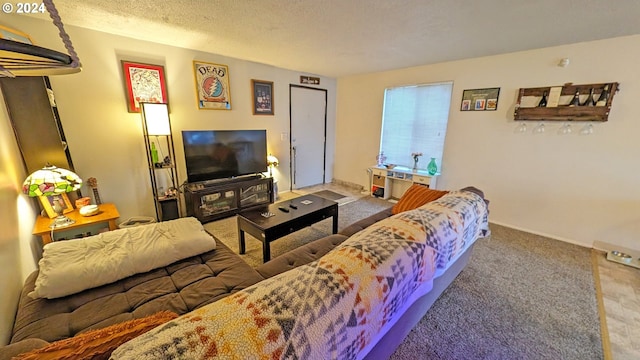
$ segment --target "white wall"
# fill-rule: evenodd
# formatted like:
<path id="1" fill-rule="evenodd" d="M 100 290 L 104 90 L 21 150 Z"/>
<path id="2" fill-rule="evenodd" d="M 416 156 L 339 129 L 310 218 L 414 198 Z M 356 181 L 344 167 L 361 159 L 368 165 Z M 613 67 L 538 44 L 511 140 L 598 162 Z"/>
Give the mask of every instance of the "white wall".
<path id="1" fill-rule="evenodd" d="M 366 167 L 374 164 L 378 149 L 384 87 L 454 80 L 451 110 L 438 189 L 451 189 L 474 185 L 484 190 L 490 201 L 490 221 L 587 246 L 599 241 L 640 250 L 640 174 L 638 157 L 640 153 L 640 123 L 636 104 L 640 98 L 640 74 L 637 70 L 637 60 L 640 56 L 640 35 L 619 38 L 397 70 L 338 79 L 338 104 L 336 154 L 351 154 L 336 159 L 334 178 L 368 186 Z M 584 123 L 573 123 L 574 133 L 570 135 L 558 135 L 559 123 L 547 123 L 547 132 L 540 135 L 514 133 L 517 123 L 512 119 L 518 88 L 560 85 L 568 82 L 576 84 L 619 82 L 621 90 L 615 97 L 608 123 L 595 123 L 595 134 L 581 137 L 577 132 Z M 459 112 L 463 89 L 500 87 L 498 110 L 482 112 Z M 571 58 L 571 64 L 565 68 L 558 67 L 557 62 L 564 57 Z M 537 123 L 530 122 L 530 129 Z"/>
<path id="2" fill-rule="evenodd" d="M 35 264 L 34 253 L 38 253 L 38 249 L 34 246 L 38 241 L 31 234 L 35 219 L 36 210 L 33 201 L 21 192 L 22 182 L 27 176 L 7 113 L 6 107 L 2 105 L 0 109 L 0 208 L 2 209 L 0 219 L 0 262 L 1 266 L 0 277 L 0 345 L 9 342 L 15 312 L 23 282 L 28 274 L 34 269 Z M 5 104 L 4 99 L 0 91 L 0 104 Z M 30 251 L 33 246 L 35 251 Z"/>
<path id="3" fill-rule="evenodd" d="M 155 216 L 139 114 L 128 113 L 120 59 L 163 65 L 165 69 L 180 184 L 186 179 L 183 150 L 180 132 L 187 129 L 266 129 L 268 136 L 268 151 L 277 156 L 281 164 L 274 171 L 280 191 L 289 190 L 289 139 L 281 140 L 281 133 L 289 133 L 289 84 L 298 84 L 300 75 L 312 75 L 202 52 L 145 42 L 65 25 L 83 66 L 83 71 L 77 74 L 50 77 L 76 172 L 84 179 L 96 177 L 102 201 L 115 203 L 120 213 L 120 221 L 136 215 Z M 3 210 L 0 220 L 0 261 L 3 271 L 0 277 L 0 345 L 8 341 L 20 289 L 26 276 L 36 268 L 36 260 L 41 250 L 37 238 L 31 236 L 36 210 L 30 200 L 20 193 L 21 184 L 26 176 L 4 106 L 2 105 L 0 143 L 0 206 Z M 229 66 L 232 110 L 197 110 L 195 84 L 192 66 L 194 60 L 224 64 Z M 66 52 L 51 21 L 16 15 L 2 18 L 0 24 L 29 33 L 37 45 Z M 252 116 L 251 79 L 274 81 L 275 116 Z M 327 177 L 331 180 L 334 154 L 336 79 L 322 77 L 319 88 L 328 89 L 328 102 Z M 91 196 L 91 191 L 86 186 L 82 189 L 84 196 Z"/>
<path id="4" fill-rule="evenodd" d="M 289 134 L 289 84 L 299 84 L 299 78 L 302 73 L 217 55 L 135 40 L 80 28 L 66 26 L 83 66 L 82 73 L 50 77 L 76 172 L 84 179 L 96 177 L 102 201 L 116 203 L 122 220 L 135 215 L 155 216 L 149 185 L 148 170 L 142 135 L 140 114 L 127 112 L 124 84 L 120 60 L 125 60 L 164 65 L 165 71 L 180 184 L 186 179 L 181 131 L 195 129 L 266 129 L 268 136 L 268 151 L 278 157 L 281 165 L 273 171 L 281 191 L 289 189 L 289 139 L 281 140 L 281 134 Z M 229 67 L 232 110 L 199 110 L 197 106 L 192 60 L 224 64 Z M 38 45 L 65 51 L 51 22 L 22 17 L 20 21 L 4 24 L 30 34 Z M 274 102 L 275 116 L 252 116 L 251 79 L 274 81 Z M 336 79 L 322 77 L 319 88 L 328 89 L 328 157 L 332 160 L 334 147 Z M 330 180 L 333 163 L 327 165 Z M 91 190 L 82 189 L 88 196 Z"/>
<path id="5" fill-rule="evenodd" d="M 321 78 L 321 87 L 329 90 L 328 177 L 368 186 L 366 168 L 374 163 L 378 151 L 383 91 L 388 86 L 453 80 L 454 90 L 439 188 L 453 189 L 468 185 L 480 186 L 491 201 L 491 221 L 589 246 L 596 240 L 638 249 L 640 234 L 640 171 L 636 170 L 640 144 L 637 140 L 640 128 L 634 103 L 640 96 L 639 76 L 636 61 L 640 54 L 640 35 L 601 41 L 398 70 L 339 79 Z M 117 203 L 122 219 L 136 215 L 153 215 L 139 115 L 127 113 L 120 59 L 165 65 L 174 135 L 185 129 L 216 129 L 267 128 L 269 136 L 269 151 L 278 156 L 281 166 L 275 170 L 282 190 L 289 188 L 288 169 L 288 141 L 280 141 L 280 133 L 289 132 L 288 83 L 298 83 L 300 73 L 216 55 L 139 41 L 66 26 L 83 65 L 82 73 L 51 78 L 76 170 L 84 178 L 97 177 L 102 200 Z M 522 87 L 608 82 L 619 81 L 622 89 L 615 97 L 609 122 L 597 125 L 592 136 L 559 136 L 556 132 L 561 124 L 548 124 L 548 131 L 543 135 L 516 134 L 512 113 L 517 90 Z M 0 342 L 8 336 L 21 281 L 35 266 L 31 249 L 33 238 L 30 234 L 34 213 L 30 202 L 17 193 L 25 175 L 4 114 L 0 114 L 1 173 L 0 206 L 9 212 L 1 218 L 0 257 L 4 272 L 0 277 Z M 229 65 L 233 111 L 197 110 L 191 61 L 195 59 Z M 51 22 L 16 16 L 2 18 L 2 24 L 27 32 L 39 45 L 64 50 Z M 501 87 L 498 110 L 494 112 L 460 112 L 459 107 L 463 89 Z M 252 116 L 251 111 L 250 82 L 252 78 L 275 82 L 275 116 Z M 185 179 L 181 140 L 177 135 L 175 144 L 181 181 Z M 570 67 L 560 68 L 555 65 L 563 57 L 572 58 Z M 335 154 L 350 154 L 333 159 L 335 133 Z"/>

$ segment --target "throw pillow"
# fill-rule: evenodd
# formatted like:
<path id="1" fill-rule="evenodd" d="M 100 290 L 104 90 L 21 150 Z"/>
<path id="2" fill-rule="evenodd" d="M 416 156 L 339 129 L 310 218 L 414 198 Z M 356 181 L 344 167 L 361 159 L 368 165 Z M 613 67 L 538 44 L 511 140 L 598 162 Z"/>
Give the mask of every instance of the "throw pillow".
<path id="1" fill-rule="evenodd" d="M 178 317 L 178 314 L 168 311 L 162 311 L 144 318 L 135 319 L 104 328 L 91 331 L 70 338 L 57 341 L 46 346 L 17 356 L 12 359 L 19 360 L 76 359 L 108 359 L 113 351 L 122 344 L 148 331 L 173 319 Z"/>
<path id="2" fill-rule="evenodd" d="M 443 191 L 431 189 L 426 186 L 417 184 L 413 184 L 402 196 L 398 202 L 392 207 L 392 214 L 397 214 L 406 211 L 415 209 L 427 203 L 435 200 L 447 194 L 450 191 Z"/>

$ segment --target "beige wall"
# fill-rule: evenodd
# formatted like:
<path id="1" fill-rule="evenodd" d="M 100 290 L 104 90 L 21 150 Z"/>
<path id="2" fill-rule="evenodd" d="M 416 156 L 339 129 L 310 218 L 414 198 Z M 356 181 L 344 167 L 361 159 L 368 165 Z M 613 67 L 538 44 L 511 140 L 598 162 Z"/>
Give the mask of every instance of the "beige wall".
<path id="1" fill-rule="evenodd" d="M 6 107 L 0 105 L 0 208 L 2 209 L 0 219 L 0 262 L 1 266 L 0 277 L 0 344 L 8 343 L 19 295 L 23 282 L 28 274 L 33 270 L 35 262 L 33 254 L 39 251 L 34 245 L 38 241 L 31 234 L 36 212 L 33 201 L 21 193 L 22 182 L 27 175 L 25 172 L 24 167 L 8 116 Z M 4 104 L 4 99 L 0 91 L 0 104 Z M 30 250 L 34 246 L 34 251 Z"/>
<path id="2" fill-rule="evenodd" d="M 636 60 L 640 54 L 640 36 L 628 37 L 412 68 L 338 79 L 321 78 L 322 87 L 329 90 L 328 177 L 368 186 L 366 167 L 374 163 L 378 152 L 383 90 L 388 86 L 453 80 L 454 90 L 439 188 L 453 189 L 474 184 L 483 189 L 491 200 L 491 221 L 589 246 L 597 240 L 637 249 L 640 236 L 640 171 L 636 170 L 640 144 L 636 139 L 640 131 L 635 104 L 640 95 Z M 281 164 L 276 173 L 282 189 L 288 189 L 288 141 L 280 141 L 280 133 L 289 133 L 288 84 L 298 82 L 300 73 L 216 55 L 139 41 L 72 27 L 66 27 L 84 66 L 82 73 L 51 78 L 76 170 L 84 178 L 97 177 L 102 200 L 116 203 L 123 219 L 136 215 L 153 215 L 139 115 L 127 113 L 120 62 L 124 59 L 165 65 L 174 133 L 184 129 L 267 128 L 269 136 L 269 150 L 279 157 Z M 19 289 L 25 276 L 35 268 L 30 231 L 34 215 L 33 204 L 18 192 L 24 174 L 4 108 L 0 114 L 0 171 L 0 206 L 8 211 L 1 218 L 0 261 L 4 270 L 0 278 L 0 343 L 7 341 Z M 546 134 L 516 134 L 512 113 L 518 87 L 527 87 L 613 81 L 620 82 L 622 91 L 616 95 L 609 122 L 597 125 L 592 136 L 557 135 L 560 124 L 548 124 Z M 191 61 L 195 59 L 229 65 L 233 111 L 206 111 L 196 109 Z M 64 50 L 51 22 L 17 16 L 2 19 L 2 24 L 28 32 L 39 45 Z M 458 112 L 462 89 L 501 87 L 498 110 L 494 112 Z M 275 81 L 275 117 L 251 115 L 250 82 L 251 78 Z M 177 135 L 175 144 L 181 180 L 185 180 L 181 140 Z M 571 58 L 570 67 L 560 68 L 555 65 L 562 56 Z"/>
<path id="3" fill-rule="evenodd" d="M 266 129 L 268 136 L 268 151 L 277 156 L 281 164 L 274 171 L 280 191 L 289 189 L 289 139 L 281 140 L 281 133 L 289 134 L 289 84 L 299 84 L 299 76 L 308 74 L 197 51 L 150 43 L 79 28 L 65 26 L 83 65 L 82 73 L 50 77 L 76 172 L 84 179 L 96 177 L 102 201 L 115 203 L 121 215 L 120 221 L 136 215 L 155 216 L 148 175 L 140 115 L 127 112 L 120 59 L 163 65 L 165 67 L 180 184 L 185 180 L 184 157 L 180 132 L 187 129 Z M 0 243 L 0 263 L 3 267 L 0 283 L 2 287 L 0 298 L 0 345 L 10 332 L 18 294 L 23 280 L 35 268 L 34 253 L 39 254 L 40 248 L 31 249 L 33 238 L 30 234 L 35 216 L 33 208 L 18 213 L 17 206 L 28 207 L 33 205 L 29 199 L 17 193 L 24 177 L 22 165 L 8 121 L 0 114 L 2 157 L 2 189 L 0 206 L 9 210 L 9 215 L 0 217 L 2 236 Z M 193 59 L 229 65 L 232 111 L 198 110 L 196 104 L 194 75 L 192 69 Z M 17 15 L 2 19 L 0 24 L 29 33 L 37 45 L 63 51 L 63 45 L 52 22 Z M 252 116 L 251 79 L 274 81 L 274 116 Z M 336 107 L 336 79 L 322 77 L 319 88 L 328 89 L 327 179 L 332 179 Z M 89 197 L 91 192 L 86 186 L 81 190 Z M 13 143 L 13 149 L 4 149 Z"/>
<path id="4" fill-rule="evenodd" d="M 207 53 L 145 42 L 74 27 L 66 27 L 83 66 L 81 73 L 50 78 L 76 171 L 83 178 L 96 177 L 102 201 L 116 203 L 123 219 L 137 215 L 154 215 L 153 204 L 150 194 L 147 165 L 142 134 L 140 115 L 127 112 L 121 65 L 122 59 L 163 65 L 165 69 L 180 183 L 185 180 L 184 157 L 180 131 L 190 129 L 268 129 L 268 151 L 279 157 L 280 165 L 275 171 L 281 190 L 289 189 L 289 140 L 281 140 L 281 134 L 289 134 L 289 84 L 298 84 L 302 73 Z M 192 64 L 193 60 L 229 65 L 232 110 L 197 110 L 195 86 Z M 4 24 L 28 33 L 40 45 L 63 50 L 55 29 L 49 21 L 21 17 L 20 21 Z M 275 116 L 252 116 L 250 79 L 273 81 Z M 335 79 L 321 77 L 321 88 L 328 89 L 328 123 L 329 133 L 328 146 L 329 158 L 333 157 L 335 125 Z M 328 163 L 329 173 L 334 164 Z"/>
<path id="5" fill-rule="evenodd" d="M 637 70 L 637 60 L 640 55 L 640 36 L 626 37 L 404 69 L 338 79 L 337 154 L 350 154 L 349 158 L 337 157 L 334 171 L 334 178 L 368 186 L 366 167 L 374 163 L 378 149 L 384 87 L 400 85 L 446 81 L 454 81 L 451 110 L 438 189 L 452 189 L 474 184 L 484 190 L 491 201 L 490 221 L 587 246 L 599 241 L 640 249 L 640 173 L 638 166 L 640 123 L 636 104 L 640 98 L 640 74 Z M 620 82 L 621 91 L 615 96 L 609 122 L 595 124 L 595 134 L 582 137 L 576 133 L 583 124 L 575 123 L 572 135 L 558 135 L 559 123 L 547 123 L 547 132 L 540 135 L 514 133 L 517 123 L 513 121 L 513 112 L 518 88 L 560 85 L 569 82 L 577 84 L 612 82 Z M 483 112 L 459 112 L 463 89 L 501 87 L 498 110 Z M 564 57 L 571 58 L 571 64 L 564 69 L 555 65 Z M 358 134 L 359 141 L 354 141 L 354 134 Z M 537 123 L 530 122 L 529 130 Z"/>

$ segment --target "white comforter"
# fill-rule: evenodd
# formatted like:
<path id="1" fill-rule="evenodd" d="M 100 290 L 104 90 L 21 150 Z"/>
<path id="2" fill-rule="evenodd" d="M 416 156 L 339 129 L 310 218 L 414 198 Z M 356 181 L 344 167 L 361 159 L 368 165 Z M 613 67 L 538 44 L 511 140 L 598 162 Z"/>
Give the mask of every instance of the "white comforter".
<path id="1" fill-rule="evenodd" d="M 28 294 L 33 298 L 58 298 L 110 283 L 138 273 L 143 273 L 172 263 L 182 259 L 215 249 L 215 239 L 205 231 L 201 223 L 192 217 L 116 230 L 81 239 L 54 242 L 45 246 L 43 256 L 39 263 L 40 272 L 36 281 L 34 291 Z"/>

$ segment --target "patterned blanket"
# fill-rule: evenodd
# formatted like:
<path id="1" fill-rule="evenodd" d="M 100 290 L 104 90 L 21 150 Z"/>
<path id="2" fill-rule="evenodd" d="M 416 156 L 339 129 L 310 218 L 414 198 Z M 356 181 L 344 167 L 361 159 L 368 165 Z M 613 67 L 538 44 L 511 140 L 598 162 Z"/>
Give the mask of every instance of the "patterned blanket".
<path id="1" fill-rule="evenodd" d="M 217 357 L 223 359 L 357 359 L 365 355 L 362 350 L 369 347 L 385 324 L 391 321 L 406 304 L 412 293 L 422 284 L 432 281 L 438 269 L 443 269 L 488 229 L 487 208 L 482 198 L 473 193 L 461 191 L 451 193 L 418 209 L 402 213 L 381 221 L 357 233 L 317 261 L 263 281 L 251 287 L 171 321 L 123 345 L 112 354 L 112 359 L 208 359 Z"/>

